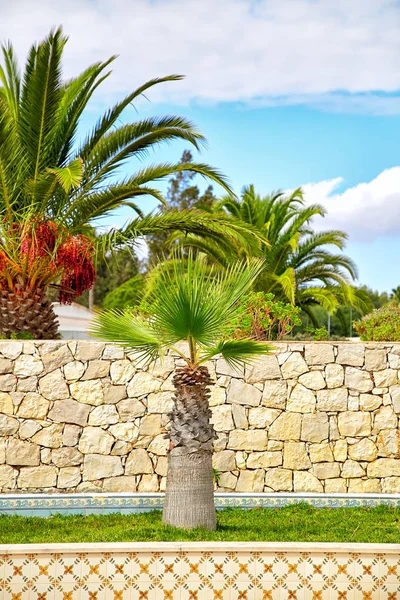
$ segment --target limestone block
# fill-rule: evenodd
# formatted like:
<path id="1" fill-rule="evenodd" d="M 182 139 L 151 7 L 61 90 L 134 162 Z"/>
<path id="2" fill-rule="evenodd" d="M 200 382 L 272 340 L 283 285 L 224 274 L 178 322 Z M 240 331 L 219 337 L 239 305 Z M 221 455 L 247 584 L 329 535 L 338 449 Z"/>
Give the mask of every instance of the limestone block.
<path id="1" fill-rule="evenodd" d="M 392 386 L 389 389 L 390 396 L 392 401 L 394 411 L 398 414 L 400 413 L 400 385 L 397 384 Z"/>
<path id="2" fill-rule="evenodd" d="M 70 388 L 71 396 L 76 400 L 81 403 L 96 406 L 103 404 L 104 400 L 104 394 L 101 380 L 91 380 L 89 381 L 80 381 L 74 382 L 70 384 Z"/>
<path id="3" fill-rule="evenodd" d="M 91 407 L 86 405 L 84 405 L 71 399 L 64 399 L 66 400 L 55 401 L 48 414 L 48 419 L 56 422 L 73 424 L 82 426 L 86 425 Z"/>
<path id="4" fill-rule="evenodd" d="M 398 381 L 398 377 L 397 370 L 391 369 L 386 369 L 381 371 L 377 371 L 373 373 L 374 383 L 375 381 L 375 387 L 388 387 L 393 385 L 397 385 Z"/>
<path id="5" fill-rule="evenodd" d="M 235 490 L 235 489 L 237 482 L 237 477 L 231 473 L 227 472 L 222 472 L 219 477 L 218 482 L 219 489 Z"/>
<path id="6" fill-rule="evenodd" d="M 345 412 L 339 413 L 338 420 L 338 426 L 340 434 L 345 437 L 362 437 L 371 435 L 371 418 L 369 413 L 347 411 Z"/>
<path id="7" fill-rule="evenodd" d="M 14 374 L 19 377 L 20 376 L 25 376 L 38 375 L 43 372 L 44 368 L 42 361 L 36 356 L 23 354 L 19 356 L 16 360 L 14 364 Z"/>
<path id="8" fill-rule="evenodd" d="M 266 450 L 268 439 L 267 432 L 262 430 L 234 430 L 229 433 L 228 447 L 229 449 L 253 451 L 262 450 Z"/>
<path id="9" fill-rule="evenodd" d="M 372 349 L 374 350 L 366 349 L 365 352 L 365 369 L 369 371 L 378 371 L 383 370 L 387 368 L 386 351 L 384 347 L 379 349 Z"/>
<path id="10" fill-rule="evenodd" d="M 158 414 L 150 414 L 152 415 L 147 415 L 142 418 L 139 429 L 139 435 L 144 436 L 155 436 L 161 433 L 165 429 L 162 425 L 162 415 Z"/>
<path id="11" fill-rule="evenodd" d="M 140 482 L 138 486 L 138 491 L 141 492 L 157 492 L 159 489 L 158 478 L 156 474 L 151 475 L 147 474 L 148 475 L 143 475 Z"/>
<path id="12" fill-rule="evenodd" d="M 246 365 L 245 374 L 245 381 L 248 383 L 264 382 L 266 380 L 281 379 L 281 373 L 276 356 L 272 355 L 267 355 L 259 358 L 250 364 Z"/>
<path id="13" fill-rule="evenodd" d="M 334 447 L 334 457 L 335 461 L 343 462 L 347 459 L 348 447 L 347 441 L 339 439 L 335 442 Z"/>
<path id="14" fill-rule="evenodd" d="M 291 393 L 287 402 L 287 410 L 293 412 L 307 413 L 315 411 L 316 398 L 313 392 L 302 385 L 303 384 L 298 383 L 293 389 Z"/>
<path id="15" fill-rule="evenodd" d="M 110 453 L 111 448 L 115 440 L 111 434 L 99 427 L 94 427 L 86 426 L 84 429 L 79 442 L 78 449 L 84 454 L 106 455 Z"/>
<path id="16" fill-rule="evenodd" d="M 17 384 L 17 391 L 20 392 L 25 392 L 36 391 L 37 387 L 38 377 L 36 376 L 30 376 L 32 377 L 20 378 L 18 379 Z"/>
<path id="17" fill-rule="evenodd" d="M 19 421 L 16 419 L 8 416 L 4 414 L 0 414 L 0 436 L 6 436 L 15 434 L 18 430 L 19 426 Z"/>
<path id="18" fill-rule="evenodd" d="M 42 446 L 49 448 L 59 448 L 62 443 L 62 436 L 64 424 L 60 423 L 61 424 L 53 424 L 40 430 L 32 437 L 32 441 Z"/>
<path id="19" fill-rule="evenodd" d="M 83 461 L 83 456 L 81 452 L 76 448 L 70 447 L 62 447 L 57 449 L 53 449 L 51 455 L 51 462 L 60 468 L 76 466 L 80 465 Z"/>
<path id="20" fill-rule="evenodd" d="M 124 351 L 123 347 L 117 345 L 111 344 L 107 344 L 104 349 L 103 353 L 102 354 L 102 358 L 106 360 L 110 360 L 123 359 L 124 357 Z"/>
<path id="21" fill-rule="evenodd" d="M 157 474 L 163 477 L 167 477 L 168 467 L 168 461 L 167 457 L 163 456 L 157 458 L 155 469 L 154 469 Z"/>
<path id="22" fill-rule="evenodd" d="M 213 442 L 214 451 L 220 451 L 226 448 L 227 447 L 228 439 L 228 435 L 225 433 L 220 432 L 216 432 L 216 438 L 214 438 L 214 444 Z"/>
<path id="23" fill-rule="evenodd" d="M 377 445 L 379 456 L 387 457 L 392 456 L 400 459 L 400 430 L 396 428 L 397 429 L 386 430 L 382 430 L 379 434 L 377 438 Z"/>
<path id="24" fill-rule="evenodd" d="M 108 431 L 118 440 L 126 442 L 132 442 L 136 441 L 139 435 L 139 427 L 135 423 L 131 422 L 127 422 L 123 423 L 118 423 L 109 427 Z"/>
<path id="25" fill-rule="evenodd" d="M 236 469 L 235 452 L 231 450 L 222 450 L 224 451 L 214 453 L 213 458 L 213 467 L 218 471 L 232 471 Z"/>
<path id="26" fill-rule="evenodd" d="M 339 478 L 335 478 L 333 479 L 326 479 L 325 482 L 325 493 L 346 493 L 347 489 L 346 480 L 344 479 Z"/>
<path id="27" fill-rule="evenodd" d="M 283 462 L 283 466 L 287 469 L 296 470 L 309 469 L 311 466 L 311 462 L 307 453 L 305 443 L 289 441 L 284 443 Z"/>
<path id="28" fill-rule="evenodd" d="M 240 471 L 238 480 L 236 486 L 236 492 L 262 492 L 264 488 L 264 484 L 265 472 L 263 469 L 258 469 L 256 470 Z"/>
<path id="29" fill-rule="evenodd" d="M 341 473 L 342 478 L 359 478 L 365 476 L 365 470 L 358 461 L 348 459 L 344 462 L 342 470 L 342 475 Z M 351 446 L 349 446 L 349 456 L 350 454 Z"/>
<path id="30" fill-rule="evenodd" d="M 395 458 L 379 458 L 367 465 L 367 474 L 369 478 L 378 477 L 383 477 L 400 476 L 400 460 Z"/>
<path id="31" fill-rule="evenodd" d="M 109 375 L 110 367 L 110 361 L 102 360 L 96 359 L 98 360 L 89 361 L 87 368 L 85 372 L 81 378 L 81 380 L 90 380 L 107 377 Z"/>
<path id="32" fill-rule="evenodd" d="M 349 479 L 348 493 L 352 494 L 357 493 L 381 493 L 380 479 Z"/>
<path id="33" fill-rule="evenodd" d="M 382 406 L 375 412 L 374 417 L 374 431 L 380 431 L 384 429 L 389 429 L 396 428 L 398 419 L 391 406 Z"/>
<path id="34" fill-rule="evenodd" d="M 41 357 L 44 367 L 45 372 L 48 373 L 65 365 L 71 362 L 73 358 L 69 348 L 66 344 L 62 344 L 62 345 L 53 349 L 48 348 L 49 351 L 43 354 L 43 351 Z"/>
<path id="35" fill-rule="evenodd" d="M 378 455 L 378 451 L 376 446 L 373 441 L 367 438 L 365 438 L 352 445 L 349 445 L 348 452 L 350 458 L 356 461 L 372 461 L 376 459 Z"/>
<path id="36" fill-rule="evenodd" d="M 125 474 L 127 475 L 150 474 L 154 471 L 153 465 L 150 457 L 148 453 L 145 449 L 140 448 L 132 450 L 127 459 L 125 467 Z"/>
<path id="37" fill-rule="evenodd" d="M 129 383 L 127 387 L 127 392 L 129 397 L 140 397 L 149 394 L 154 394 L 160 391 L 162 380 L 155 377 L 150 373 L 144 371 L 140 371 L 134 375 L 132 379 Z"/>
<path id="38" fill-rule="evenodd" d="M 22 489 L 27 488 L 50 488 L 56 486 L 57 476 L 57 471 L 56 467 L 46 465 L 42 466 L 21 468 L 18 477 L 18 488 Z"/>
<path id="39" fill-rule="evenodd" d="M 85 366 L 82 362 L 78 361 L 71 361 L 65 365 L 63 370 L 66 381 L 75 381 L 79 380 L 82 376 L 85 370 Z"/>
<path id="40" fill-rule="evenodd" d="M 0 353 L 5 357 L 12 360 L 16 359 L 21 353 L 23 349 L 23 343 L 18 341 L 6 341 L 0 340 Z"/>
<path id="41" fill-rule="evenodd" d="M 316 390 L 314 391 L 320 390 L 326 387 L 326 383 L 322 373 L 320 370 L 309 371 L 309 372 L 305 373 L 299 377 L 299 383 L 305 387 L 311 390 Z"/>
<path id="42" fill-rule="evenodd" d="M 17 416 L 24 419 L 32 419 L 45 420 L 50 406 L 50 402 L 41 395 L 34 392 L 27 393 L 19 406 Z M 1 403 L 1 394 L 0 396 L 0 405 Z"/>
<path id="43" fill-rule="evenodd" d="M 235 453 L 235 457 L 236 463 L 238 469 L 246 469 L 246 462 L 248 455 L 245 451 L 239 451 Z"/>
<path id="44" fill-rule="evenodd" d="M 339 387 L 330 389 L 323 390 L 317 391 L 317 409 L 320 411 L 346 411 L 348 404 L 348 393 L 347 388 L 343 387 Z"/>
<path id="45" fill-rule="evenodd" d="M 313 465 L 313 474 L 319 479 L 329 479 L 336 478 L 340 476 L 340 467 L 339 463 L 333 462 L 321 462 Z"/>
<path id="46" fill-rule="evenodd" d="M 386 477 L 381 480 L 382 492 L 386 494 L 400 494 L 400 477 Z"/>
<path id="47" fill-rule="evenodd" d="M 15 489 L 16 479 L 18 474 L 18 470 L 14 469 L 10 466 L 6 465 L 0 465 L 0 490 L 9 489 Z"/>
<path id="48" fill-rule="evenodd" d="M 14 407 L 11 395 L 7 393 L 1 392 L 0 393 L 0 413 L 8 414 L 9 415 L 13 415 L 14 409 Z"/>
<path id="49" fill-rule="evenodd" d="M 104 479 L 103 486 L 103 491 L 112 493 L 117 492 L 136 492 L 136 482 L 134 476 L 121 476 L 119 477 L 113 477 Z"/>
<path id="50" fill-rule="evenodd" d="M 349 389 L 363 393 L 370 392 L 374 388 L 374 384 L 370 374 L 366 371 L 356 368 L 352 367 L 347 367 L 345 373 L 345 384 Z"/>
<path id="51" fill-rule="evenodd" d="M 160 392 L 158 393 L 152 393 L 148 395 L 147 402 L 147 409 L 148 413 L 152 413 L 169 414 L 174 406 L 174 401 L 171 392 Z"/>
<path id="52" fill-rule="evenodd" d="M 40 462 L 40 449 L 38 445 L 27 441 L 23 441 L 14 438 L 9 440 L 6 449 L 6 463 L 13 466 L 37 466 Z"/>
<path id="53" fill-rule="evenodd" d="M 285 409 L 286 405 L 287 395 L 287 381 L 279 380 L 275 381 L 271 380 L 265 383 L 261 402 L 263 406 L 272 408 Z"/>
<path id="54" fill-rule="evenodd" d="M 286 412 L 288 413 L 282 413 L 270 426 L 268 434 L 270 439 L 285 441 L 288 440 L 299 440 L 302 420 L 303 416 L 298 413 Z"/>
<path id="55" fill-rule="evenodd" d="M 360 394 L 359 401 L 359 406 L 360 410 L 365 411 L 373 411 L 377 409 L 382 403 L 382 396 L 377 396 L 370 394 Z"/>
<path id="56" fill-rule="evenodd" d="M 98 406 L 92 410 L 89 416 L 88 424 L 92 426 L 105 426 L 114 424 L 119 421 L 119 416 L 116 409 L 114 405 L 110 404 L 107 404 Z"/>
<path id="57" fill-rule="evenodd" d="M 210 388 L 210 394 L 209 403 L 210 407 L 220 405 L 225 403 L 226 401 L 226 388 L 215 385 Z"/>
<path id="58" fill-rule="evenodd" d="M 81 473 L 79 467 L 65 467 L 60 469 L 58 476 L 57 483 L 57 487 L 61 489 L 72 488 L 76 487 L 80 483 L 81 479 Z"/>
<path id="59" fill-rule="evenodd" d="M 15 390 L 17 382 L 17 378 L 15 375 L 11 374 L 2 374 L 4 375 L 0 375 L 0 391 L 3 392 L 9 392 Z"/>
<path id="60" fill-rule="evenodd" d="M 104 403 L 109 404 L 116 404 L 127 397 L 126 385 L 112 385 L 108 380 L 103 380 Z"/>
<path id="61" fill-rule="evenodd" d="M 166 437 L 164 433 L 153 438 L 148 447 L 148 451 L 156 455 L 161 456 L 166 456 L 167 454 L 170 442 L 168 437 Z M 217 450 L 214 443 L 215 450 Z"/>
<path id="62" fill-rule="evenodd" d="M 35 433 L 41 429 L 40 425 L 37 421 L 33 420 L 25 420 L 21 422 L 18 437 L 21 439 L 27 439 L 32 437 Z"/>
<path id="63" fill-rule="evenodd" d="M 99 359 L 102 355 L 105 348 L 105 344 L 101 342 L 89 341 L 83 340 L 79 340 L 77 344 L 76 350 L 74 356 L 76 360 L 87 361 Z"/>
<path id="64" fill-rule="evenodd" d="M 122 440 L 117 440 L 113 446 L 111 451 L 111 455 L 118 456 L 123 456 L 128 454 L 133 448 L 133 443 L 121 441 Z"/>
<path id="65" fill-rule="evenodd" d="M 311 343 L 307 343 L 305 346 L 305 359 L 308 365 L 321 365 L 330 363 L 334 363 L 334 358 L 333 347 L 331 344 Z"/>
<path id="66" fill-rule="evenodd" d="M 346 343 L 342 344 L 338 344 L 338 353 L 336 358 L 336 362 L 340 364 L 357 367 L 357 366 L 361 367 L 364 365 L 365 355 L 365 349 L 364 344 L 359 344 L 351 343 L 347 344 Z"/>
<path id="67" fill-rule="evenodd" d="M 248 422 L 246 414 L 246 409 L 243 405 L 237 404 L 232 404 L 231 406 L 233 419 L 234 423 L 236 429 L 248 429 Z M 258 408 L 250 409 L 250 411 L 256 411 L 261 410 L 257 407 Z"/>
<path id="68" fill-rule="evenodd" d="M 317 442 L 321 442 L 328 439 L 329 431 L 329 424 L 328 417 L 326 413 L 317 413 L 313 414 L 305 414 L 303 417 L 301 432 L 301 441 Z"/>
<path id="69" fill-rule="evenodd" d="M 292 471 L 280 468 L 274 468 L 267 471 L 265 477 L 264 484 L 275 491 L 292 491 L 293 487 L 293 481 Z"/>
<path id="70" fill-rule="evenodd" d="M 0 358 L 0 373 L 3 374 L 4 374 L 12 372 L 13 366 L 13 364 L 11 360 L 3 358 Z"/>
<path id="71" fill-rule="evenodd" d="M 254 406 L 258 406 L 260 404 L 262 393 L 254 386 L 244 382 L 237 379 L 232 379 L 228 390 L 227 401 L 229 403 L 236 403 L 244 405 Z"/>
<path id="72" fill-rule="evenodd" d="M 317 444 L 310 444 L 309 449 L 309 453 L 310 459 L 312 463 L 333 462 L 334 458 L 331 447 L 328 442 L 325 442 Z"/>
<path id="73" fill-rule="evenodd" d="M 165 379 L 173 372 L 175 368 L 175 364 L 174 357 L 169 354 L 162 358 L 162 360 L 158 360 L 149 367 L 149 373 L 155 377 L 159 377 Z"/>
<path id="74" fill-rule="evenodd" d="M 268 468 L 282 465 L 282 451 L 271 452 L 267 451 L 268 452 L 253 452 L 248 456 L 247 463 L 247 468 L 252 469 Z M 234 468 L 229 470 L 234 470 L 235 466 Z"/>
<path id="75" fill-rule="evenodd" d="M 301 375 L 309 370 L 308 366 L 301 353 L 297 352 L 292 352 L 289 356 L 285 362 L 281 365 L 281 369 L 282 375 L 284 379 L 296 379 Z"/>
<path id="76" fill-rule="evenodd" d="M 51 462 L 51 449 L 49 448 L 42 448 L 40 451 L 40 462 L 43 464 L 50 464 Z"/>
<path id="77" fill-rule="evenodd" d="M 126 359 L 122 359 L 111 363 L 110 372 L 111 379 L 114 384 L 119 384 L 119 385 L 128 383 L 133 377 L 135 373 L 134 367 L 130 360 Z"/>
<path id="78" fill-rule="evenodd" d="M 94 480 L 92 481 L 83 481 L 76 487 L 75 491 L 78 493 L 89 493 L 93 492 L 94 493 L 98 493 L 103 491 L 102 487 L 103 483 L 103 481 L 97 480 L 99 481 Z"/>
<path id="79" fill-rule="evenodd" d="M 146 408 L 141 400 L 128 398 L 120 401 L 116 406 L 122 422 L 131 421 L 139 417 L 143 416 L 146 412 Z"/>
<path id="80" fill-rule="evenodd" d="M 59 368 L 39 379 L 39 390 L 42 396 L 49 400 L 60 400 L 65 399 L 69 397 L 69 392 L 67 384 L 65 382 L 63 374 Z"/>
<path id="81" fill-rule="evenodd" d="M 270 426 L 277 418 L 281 414 L 280 410 L 263 407 L 258 407 L 254 408 L 249 408 L 249 423 L 251 427 L 260 428 L 265 428 Z"/>
<path id="82" fill-rule="evenodd" d="M 344 380 L 344 368 L 340 365 L 335 363 L 331 363 L 326 365 L 325 372 L 325 377 L 327 388 L 330 389 L 338 388 L 343 386 Z"/>
<path id="83" fill-rule="evenodd" d="M 400 356 L 392 353 L 389 353 L 388 356 L 388 360 L 389 366 L 391 369 L 395 369 L 399 370 L 400 368 Z"/>
<path id="84" fill-rule="evenodd" d="M 294 492 L 323 492 L 323 487 L 321 483 L 312 473 L 305 471 L 294 471 Z"/>
<path id="85" fill-rule="evenodd" d="M 123 475 L 123 469 L 120 457 L 116 456 L 105 456 L 101 454 L 86 454 L 84 459 L 83 476 L 83 480 L 86 481 L 97 480 L 105 478 L 115 477 Z"/>

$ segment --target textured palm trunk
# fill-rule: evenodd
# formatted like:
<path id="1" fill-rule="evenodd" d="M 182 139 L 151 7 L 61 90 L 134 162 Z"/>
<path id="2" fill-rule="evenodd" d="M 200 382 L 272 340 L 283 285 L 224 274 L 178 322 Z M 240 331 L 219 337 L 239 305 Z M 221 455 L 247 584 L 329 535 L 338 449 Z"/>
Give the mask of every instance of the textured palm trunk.
<path id="1" fill-rule="evenodd" d="M 170 416 L 171 421 L 170 432 L 171 445 L 168 457 L 168 467 L 163 522 L 169 525 L 186 529 L 200 527 L 212 530 L 216 528 L 216 517 L 213 488 L 214 488 L 212 461 L 214 429 L 210 421 L 211 413 L 208 402 L 210 394 L 208 386 L 212 383 L 206 366 L 197 368 L 184 367 L 177 370 L 173 380 L 175 388 L 174 406 Z"/>
<path id="2" fill-rule="evenodd" d="M 38 289 L 31 291 L 19 289 L 17 288 L 13 291 L 5 289 L 0 290 L 0 332 L 9 339 L 13 333 L 30 333 L 34 339 L 56 339 L 59 337 L 58 330 L 58 321 L 51 302 L 47 297 L 44 290 Z"/>

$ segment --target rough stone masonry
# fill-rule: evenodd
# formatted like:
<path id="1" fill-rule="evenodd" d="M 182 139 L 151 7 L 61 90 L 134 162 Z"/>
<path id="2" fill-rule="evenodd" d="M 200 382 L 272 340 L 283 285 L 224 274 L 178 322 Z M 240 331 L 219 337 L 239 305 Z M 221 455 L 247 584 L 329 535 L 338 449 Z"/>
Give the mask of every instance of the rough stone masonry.
<path id="1" fill-rule="evenodd" d="M 276 352 L 259 360 L 241 372 L 233 370 L 220 358 L 208 364 L 214 383 L 211 399 L 214 426 L 218 435 L 215 445 L 214 465 L 218 473 L 217 489 L 224 491 L 359 492 L 400 493 L 400 446 L 399 427 L 400 405 L 400 343 L 275 343 Z M 148 370 L 140 370 L 131 355 L 118 346 L 92 341 L 0 341 L 0 492 L 44 492 L 128 491 L 151 492 L 165 490 L 168 440 L 165 436 L 173 388 L 171 380 L 174 369 L 182 360 L 171 355 Z"/>

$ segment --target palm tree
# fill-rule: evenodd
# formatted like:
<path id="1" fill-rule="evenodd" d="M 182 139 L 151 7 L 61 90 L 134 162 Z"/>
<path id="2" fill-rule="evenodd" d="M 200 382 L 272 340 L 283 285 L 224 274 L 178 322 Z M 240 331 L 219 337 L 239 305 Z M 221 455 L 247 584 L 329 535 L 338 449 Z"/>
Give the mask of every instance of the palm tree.
<path id="1" fill-rule="evenodd" d="M 157 269 L 151 291 L 146 300 L 147 318 L 129 311 L 107 311 L 96 317 L 92 326 L 92 335 L 120 343 L 129 348 L 145 363 L 155 361 L 169 349 L 185 361 L 185 366 L 176 368 L 173 381 L 175 387 L 174 404 L 170 417 L 170 449 L 168 459 L 167 485 L 163 518 L 165 524 L 184 528 L 205 527 L 213 530 L 216 526 L 213 487 L 212 455 L 214 432 L 210 419 L 210 411 L 208 402 L 211 380 L 206 363 L 213 357 L 220 354 L 231 366 L 237 366 L 257 355 L 266 353 L 271 349 L 266 343 L 248 339 L 232 340 L 224 337 L 227 325 L 244 310 L 239 301 L 260 273 L 263 266 L 262 262 L 255 260 L 236 262 L 223 271 L 206 265 L 205 260 L 189 252 L 187 259 L 182 258 L 164 262 Z M 186 342 L 187 352 L 178 347 L 179 342 Z"/>
<path id="2" fill-rule="evenodd" d="M 198 148 L 205 139 L 189 121 L 178 116 L 150 117 L 136 122 L 121 124 L 120 118 L 126 108 L 147 90 L 161 83 L 180 80 L 181 76 L 175 75 L 149 80 L 104 113 L 82 142 L 77 138 L 78 126 L 85 109 L 98 87 L 110 75 L 109 66 L 115 57 L 93 64 L 76 77 L 68 81 L 63 81 L 61 66 L 63 52 L 67 39 L 58 28 L 42 42 L 30 49 L 22 77 L 11 44 L 3 46 L 4 65 L 0 70 L 0 331 L 7 336 L 24 330 L 37 338 L 51 338 L 57 336 L 57 324 L 47 290 L 52 286 L 59 290 L 61 302 L 69 302 L 94 284 L 95 272 L 95 258 L 146 235 L 167 231 L 192 232 L 200 236 L 235 238 L 250 243 L 248 233 L 240 226 L 214 216 L 188 211 L 143 215 L 134 200 L 151 195 L 163 204 L 163 196 L 152 182 L 163 179 L 178 171 L 193 171 L 218 183 L 230 192 L 229 185 L 218 171 L 202 163 L 167 163 L 144 166 L 127 177 L 122 177 L 120 171 L 130 158 L 142 159 L 158 144 L 181 138 Z M 128 206 L 137 214 L 124 228 L 94 234 L 99 220 L 122 206 Z"/>

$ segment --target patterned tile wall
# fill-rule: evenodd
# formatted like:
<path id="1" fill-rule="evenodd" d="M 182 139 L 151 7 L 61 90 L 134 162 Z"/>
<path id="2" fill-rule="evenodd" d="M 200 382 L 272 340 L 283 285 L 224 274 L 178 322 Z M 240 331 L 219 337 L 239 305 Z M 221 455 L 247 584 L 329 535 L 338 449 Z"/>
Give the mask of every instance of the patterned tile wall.
<path id="1" fill-rule="evenodd" d="M 59 545 L 54 553 L 38 549 L 31 553 L 21 553 L 5 546 L 0 547 L 0 599 L 6 600 L 306 600 L 398 600 L 400 596 L 400 554 L 395 551 L 367 551 L 335 551 L 334 544 L 330 550 L 312 549 L 311 543 L 308 550 L 276 551 L 259 549 L 250 545 L 245 548 L 221 551 L 201 550 L 164 551 L 146 550 L 136 552 L 110 548 L 107 552 L 89 551 L 82 545 L 82 550 L 62 552 Z"/>

